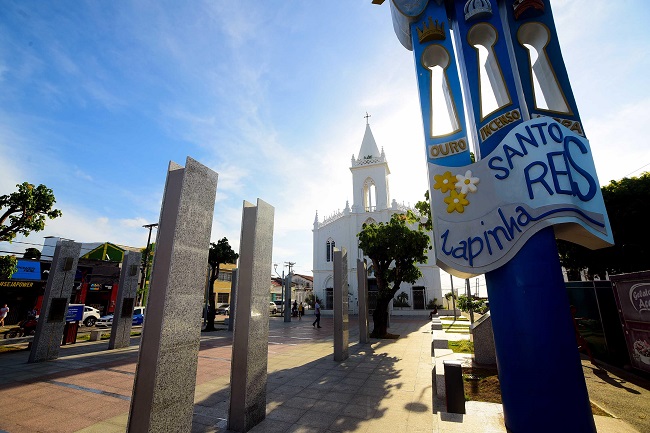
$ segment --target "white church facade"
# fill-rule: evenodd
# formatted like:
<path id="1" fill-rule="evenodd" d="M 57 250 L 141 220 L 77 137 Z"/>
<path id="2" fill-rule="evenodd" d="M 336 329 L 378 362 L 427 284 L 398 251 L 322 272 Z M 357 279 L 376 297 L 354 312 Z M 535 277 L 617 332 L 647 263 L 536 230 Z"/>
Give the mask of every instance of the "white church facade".
<path id="1" fill-rule="evenodd" d="M 357 158 L 352 155 L 351 165 L 353 194 L 353 203 L 351 207 L 347 201 L 344 210 L 334 213 L 320 222 L 317 211 L 313 227 L 313 263 L 314 293 L 322 302 L 323 314 L 332 309 L 333 301 L 333 248 L 346 249 L 348 261 L 349 309 L 350 314 L 358 314 L 357 259 L 366 259 L 369 267 L 369 308 L 373 308 L 373 292 L 377 288 L 371 267 L 372 263 L 358 247 L 357 235 L 362 229 L 363 223 L 388 222 L 393 214 L 406 212 L 408 208 L 390 199 L 388 176 L 390 172 L 384 150 L 379 151 L 368 123 Z M 409 307 L 392 308 L 394 314 L 417 314 L 418 309 L 424 314 L 429 302 L 437 298 L 436 303 L 442 303 L 442 293 L 439 268 L 435 264 L 433 250 L 429 250 L 427 263 L 418 265 L 422 275 L 414 284 L 402 283 L 395 296 L 404 291 L 408 296 Z"/>

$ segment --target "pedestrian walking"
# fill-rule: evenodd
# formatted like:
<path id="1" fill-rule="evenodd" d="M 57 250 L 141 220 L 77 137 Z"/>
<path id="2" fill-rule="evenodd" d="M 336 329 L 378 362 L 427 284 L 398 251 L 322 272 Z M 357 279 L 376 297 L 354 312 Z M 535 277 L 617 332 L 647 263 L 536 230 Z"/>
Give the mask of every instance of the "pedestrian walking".
<path id="1" fill-rule="evenodd" d="M 1 308 L 0 309 L 0 326 L 5 326 L 5 319 L 7 316 L 9 312 L 9 308 L 7 304 L 3 304 L 5 305 Z"/>
<path id="2" fill-rule="evenodd" d="M 320 323 L 320 319 L 321 313 L 320 308 L 321 308 L 318 302 L 319 301 L 315 301 L 315 312 L 316 318 L 312 326 L 314 327 L 321 328 Z"/>
<path id="3" fill-rule="evenodd" d="M 302 302 L 298 304 L 298 317 L 300 321 L 303 314 L 303 304 Z"/>

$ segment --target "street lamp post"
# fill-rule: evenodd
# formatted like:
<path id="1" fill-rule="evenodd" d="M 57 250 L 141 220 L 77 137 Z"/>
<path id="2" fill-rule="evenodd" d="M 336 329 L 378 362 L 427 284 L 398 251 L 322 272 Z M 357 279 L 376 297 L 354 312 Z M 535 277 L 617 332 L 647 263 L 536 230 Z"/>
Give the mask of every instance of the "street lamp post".
<path id="1" fill-rule="evenodd" d="M 146 276 L 148 266 L 149 250 L 151 238 L 152 230 L 154 227 L 158 227 L 158 223 L 153 223 L 151 224 L 143 225 L 143 227 L 149 229 L 147 244 L 145 251 L 144 260 L 143 264 L 140 285 L 140 291 L 141 295 L 140 300 L 138 305 L 141 307 L 144 299 L 144 292 L 143 292 Z"/>

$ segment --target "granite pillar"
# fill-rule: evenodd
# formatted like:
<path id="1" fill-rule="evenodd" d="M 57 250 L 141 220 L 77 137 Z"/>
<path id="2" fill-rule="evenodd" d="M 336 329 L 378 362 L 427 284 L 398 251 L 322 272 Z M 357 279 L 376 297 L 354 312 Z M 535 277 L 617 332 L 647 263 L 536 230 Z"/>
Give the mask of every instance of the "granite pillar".
<path id="1" fill-rule="evenodd" d="M 231 384 L 228 429 L 239 432 L 246 432 L 265 419 L 266 411 L 266 398 L 269 320 L 269 279 L 272 267 L 272 252 L 274 217 L 274 207 L 258 199 L 256 206 L 244 201 L 242 220 L 238 274 L 236 311 L 233 338 L 231 364 Z"/>
<path id="2" fill-rule="evenodd" d="M 284 295 L 284 313 L 283 311 L 284 318 L 284 322 L 291 322 L 291 307 L 292 309 L 291 300 L 291 295 L 292 275 L 290 272 L 286 277 L 284 281 L 284 289 L 283 287 L 284 292 L 283 297 Z"/>
<path id="3" fill-rule="evenodd" d="M 348 292 L 347 259 L 347 250 L 335 248 L 333 253 L 334 283 L 333 295 L 334 325 L 334 360 L 339 362 L 343 361 L 349 357 L 349 314 L 348 310 L 349 306 Z"/>
<path id="4" fill-rule="evenodd" d="M 236 299 L 237 289 L 238 269 L 233 269 L 232 272 L 230 306 L 228 321 L 228 331 L 233 331 L 234 327 L 234 323 L 236 314 Z"/>
<path id="5" fill-rule="evenodd" d="M 142 258 L 142 254 L 128 250 L 124 255 L 120 277 L 114 314 L 108 348 L 113 349 L 129 347 L 132 322 L 133 311 L 137 294 L 139 275 L 138 269 Z"/>
<path id="6" fill-rule="evenodd" d="M 31 349 L 28 361 L 30 363 L 40 362 L 58 358 L 66 321 L 65 320 L 73 286 L 78 261 L 82 244 L 71 241 L 59 240 L 56 246 L 45 290 L 41 311 Z"/>
<path id="7" fill-rule="evenodd" d="M 358 297 L 359 307 L 359 343 L 364 344 L 369 342 L 368 322 L 369 318 L 368 311 L 368 295 L 367 272 L 367 264 L 365 260 L 358 259 L 357 262 Z"/>
<path id="8" fill-rule="evenodd" d="M 127 431 L 132 433 L 155 432 L 191 432 L 197 364 L 201 330 L 201 316 L 205 278 L 218 174 L 189 157 L 184 168 L 170 161 L 161 211 L 151 278 L 151 287 L 147 305 L 146 325 L 143 329 L 130 409 Z"/>

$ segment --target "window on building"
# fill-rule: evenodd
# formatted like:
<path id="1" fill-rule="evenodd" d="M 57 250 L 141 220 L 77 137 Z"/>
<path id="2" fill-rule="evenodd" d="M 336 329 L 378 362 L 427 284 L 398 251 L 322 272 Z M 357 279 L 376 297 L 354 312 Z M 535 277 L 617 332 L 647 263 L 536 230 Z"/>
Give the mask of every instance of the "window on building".
<path id="1" fill-rule="evenodd" d="M 335 242 L 332 240 L 328 240 L 326 244 L 326 261 L 328 262 L 333 261 L 333 251 L 335 247 Z"/>
<path id="2" fill-rule="evenodd" d="M 325 307 L 324 309 L 328 310 L 332 310 L 333 308 L 333 288 L 326 288 L 325 291 Z"/>
<path id="3" fill-rule="evenodd" d="M 229 293 L 217 293 L 217 298 L 216 302 L 219 304 L 225 303 L 229 303 Z"/>
<path id="4" fill-rule="evenodd" d="M 232 281 L 232 273 L 228 272 L 219 272 L 219 274 L 217 278 L 217 280 L 224 281 Z"/>

